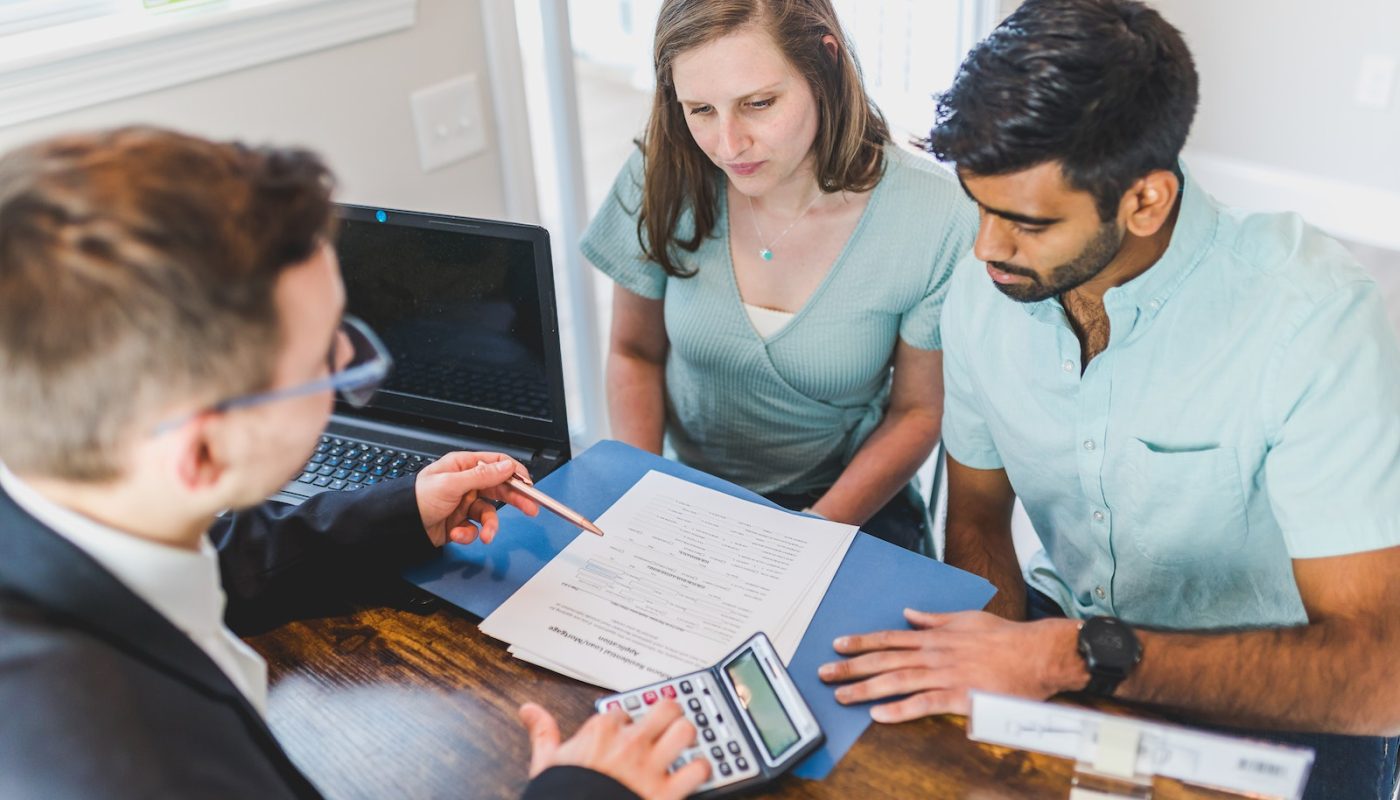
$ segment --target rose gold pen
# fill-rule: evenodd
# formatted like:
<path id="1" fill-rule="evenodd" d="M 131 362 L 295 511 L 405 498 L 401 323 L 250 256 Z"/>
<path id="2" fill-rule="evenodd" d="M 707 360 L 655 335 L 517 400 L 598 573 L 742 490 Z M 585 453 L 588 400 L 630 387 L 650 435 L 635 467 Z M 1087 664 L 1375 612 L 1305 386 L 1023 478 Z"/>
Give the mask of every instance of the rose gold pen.
<path id="1" fill-rule="evenodd" d="M 603 531 L 587 518 L 560 502 L 538 490 L 524 478 L 517 476 L 508 480 L 507 485 L 575 526 L 599 536 L 604 536 Z"/>

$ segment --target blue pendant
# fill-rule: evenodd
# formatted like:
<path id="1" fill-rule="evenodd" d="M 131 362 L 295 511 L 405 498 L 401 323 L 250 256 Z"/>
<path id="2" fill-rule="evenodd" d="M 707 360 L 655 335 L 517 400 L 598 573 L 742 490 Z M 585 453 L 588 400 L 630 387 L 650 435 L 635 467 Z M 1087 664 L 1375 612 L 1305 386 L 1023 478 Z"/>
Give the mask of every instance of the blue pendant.
<path id="1" fill-rule="evenodd" d="M 760 250 L 759 254 L 763 260 L 767 261 L 771 261 L 773 258 L 773 254 L 771 250 L 767 248 L 764 248 Z"/>

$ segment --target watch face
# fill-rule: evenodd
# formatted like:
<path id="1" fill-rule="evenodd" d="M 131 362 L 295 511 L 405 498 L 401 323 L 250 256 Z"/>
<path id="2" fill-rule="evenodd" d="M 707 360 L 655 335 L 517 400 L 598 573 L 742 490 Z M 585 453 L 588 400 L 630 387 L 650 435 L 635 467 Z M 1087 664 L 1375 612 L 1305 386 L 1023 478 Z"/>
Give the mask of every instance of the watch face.
<path id="1" fill-rule="evenodd" d="M 1098 617 L 1086 621 L 1081 632 L 1081 640 L 1084 644 L 1091 668 L 1106 668 L 1114 670 L 1125 670 L 1136 664 L 1140 656 L 1140 647 L 1131 629 L 1124 623 L 1114 618 Z"/>

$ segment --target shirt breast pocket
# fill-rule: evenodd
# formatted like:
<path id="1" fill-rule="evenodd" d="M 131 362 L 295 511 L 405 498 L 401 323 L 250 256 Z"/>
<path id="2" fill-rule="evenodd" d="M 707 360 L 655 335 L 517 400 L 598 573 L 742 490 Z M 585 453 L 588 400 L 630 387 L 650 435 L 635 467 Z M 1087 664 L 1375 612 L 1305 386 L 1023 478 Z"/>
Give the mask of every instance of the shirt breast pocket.
<path id="1" fill-rule="evenodd" d="M 1182 564 L 1223 557 L 1242 548 L 1248 537 L 1246 508 L 1235 448 L 1223 447 L 1177 450 L 1136 439 L 1129 440 L 1119 479 L 1121 487 L 1120 501 L 1114 510 L 1115 526 L 1126 525 L 1136 548 L 1149 560 L 1161 564 Z"/>

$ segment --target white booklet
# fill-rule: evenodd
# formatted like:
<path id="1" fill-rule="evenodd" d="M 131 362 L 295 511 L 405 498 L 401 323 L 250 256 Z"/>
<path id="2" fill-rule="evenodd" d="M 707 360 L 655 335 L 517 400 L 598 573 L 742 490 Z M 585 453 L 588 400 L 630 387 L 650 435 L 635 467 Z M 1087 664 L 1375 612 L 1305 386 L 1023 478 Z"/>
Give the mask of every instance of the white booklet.
<path id="1" fill-rule="evenodd" d="M 508 643 L 517 657 L 607 689 L 620 691 L 712 665 L 758 630 L 767 633 L 785 662 L 790 660 L 855 535 L 857 527 L 804 516 L 746 501 L 652 470 L 595 521 L 607 535 L 582 534 L 480 624 L 481 631 Z"/>

